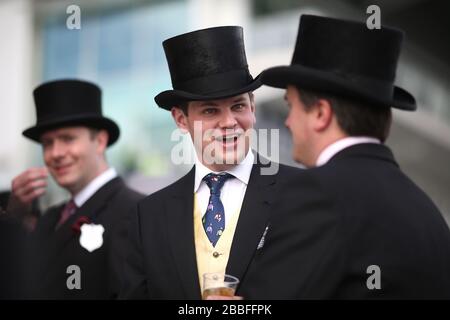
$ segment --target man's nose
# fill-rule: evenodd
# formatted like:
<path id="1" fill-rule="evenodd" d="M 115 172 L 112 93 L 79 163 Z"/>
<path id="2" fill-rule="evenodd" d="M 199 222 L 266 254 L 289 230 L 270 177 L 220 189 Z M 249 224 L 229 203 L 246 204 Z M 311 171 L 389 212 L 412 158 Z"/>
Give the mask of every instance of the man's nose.
<path id="1" fill-rule="evenodd" d="M 284 124 L 286 128 L 289 128 L 289 117 L 286 117 Z"/>
<path id="2" fill-rule="evenodd" d="M 236 126 L 237 122 L 237 121 L 234 114 L 233 113 L 230 109 L 227 109 L 222 112 L 222 113 L 219 125 L 220 125 L 221 128 L 233 128 Z"/>
<path id="3" fill-rule="evenodd" d="M 63 144 L 63 143 L 56 141 L 55 141 L 52 146 L 51 154 L 52 158 L 59 158 L 63 157 L 66 151 L 66 149 Z"/>

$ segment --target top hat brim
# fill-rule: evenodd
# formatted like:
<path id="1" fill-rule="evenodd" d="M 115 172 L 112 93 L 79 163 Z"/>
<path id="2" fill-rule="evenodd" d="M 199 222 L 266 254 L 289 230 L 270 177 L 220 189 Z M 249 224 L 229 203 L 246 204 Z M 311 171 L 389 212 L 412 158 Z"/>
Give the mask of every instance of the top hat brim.
<path id="1" fill-rule="evenodd" d="M 108 147 L 115 143 L 118 139 L 120 134 L 120 130 L 117 124 L 112 120 L 108 118 L 102 116 L 85 114 L 85 115 L 82 114 L 74 116 L 61 117 L 56 120 L 41 121 L 40 123 L 23 131 L 22 134 L 26 137 L 37 142 L 40 142 L 40 138 L 42 134 L 50 130 L 57 129 L 63 127 L 71 126 L 75 126 L 79 125 L 97 129 L 105 129 L 109 134 Z"/>
<path id="2" fill-rule="evenodd" d="M 305 89 L 314 90 L 335 94 L 340 96 L 351 97 L 375 105 L 390 107 L 410 111 L 417 110 L 416 102 L 413 96 L 409 92 L 394 85 L 392 98 L 388 99 L 375 93 L 373 86 L 374 84 L 369 81 L 366 83 L 360 79 L 353 79 L 349 76 L 339 75 L 333 72 L 322 71 L 300 65 L 292 65 L 290 66 L 280 66 L 267 69 L 262 72 L 260 77 L 262 84 L 278 88 L 286 88 L 289 84 L 300 86 Z"/>
<path id="3" fill-rule="evenodd" d="M 262 85 L 261 81 L 259 76 L 245 86 L 237 88 L 232 88 L 225 90 L 217 91 L 212 93 L 204 94 L 199 94 L 191 93 L 186 91 L 178 90 L 167 90 L 162 92 L 157 95 L 154 99 L 158 106 L 166 110 L 170 111 L 173 107 L 178 106 L 182 103 L 193 101 L 206 101 L 219 99 L 223 99 L 235 96 L 244 93 L 254 91 Z"/>

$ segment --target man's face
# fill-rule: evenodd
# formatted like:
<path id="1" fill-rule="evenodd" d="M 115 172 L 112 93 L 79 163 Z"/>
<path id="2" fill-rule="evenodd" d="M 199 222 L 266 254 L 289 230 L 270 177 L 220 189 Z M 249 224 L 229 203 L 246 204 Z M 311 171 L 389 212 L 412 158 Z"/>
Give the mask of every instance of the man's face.
<path id="1" fill-rule="evenodd" d="M 105 163 L 103 154 L 106 148 L 107 140 L 107 134 L 105 130 L 95 133 L 85 127 L 66 127 L 45 132 L 41 137 L 41 142 L 43 147 L 44 159 L 45 163 L 53 177 L 59 185 L 74 194 L 81 190 L 101 172 L 102 166 Z"/>
<path id="2" fill-rule="evenodd" d="M 314 134 L 313 126 L 314 116 L 314 112 L 307 112 L 303 103 L 300 99 L 300 94 L 294 86 L 288 86 L 286 92 L 285 99 L 289 107 L 289 113 L 285 123 L 286 127 L 291 131 L 293 142 L 293 148 L 292 153 L 294 160 L 303 164 L 308 167 L 315 166 L 314 161 L 315 161 L 313 152 Z"/>
<path id="3" fill-rule="evenodd" d="M 245 157 L 250 147 L 249 136 L 249 129 L 252 129 L 255 122 L 255 107 L 252 93 L 245 93 L 230 98 L 208 101 L 193 101 L 189 103 L 187 116 L 178 108 L 172 109 L 172 114 L 179 127 L 188 131 L 194 143 L 198 157 L 204 165 L 214 171 L 222 171 L 235 165 L 242 161 Z"/>

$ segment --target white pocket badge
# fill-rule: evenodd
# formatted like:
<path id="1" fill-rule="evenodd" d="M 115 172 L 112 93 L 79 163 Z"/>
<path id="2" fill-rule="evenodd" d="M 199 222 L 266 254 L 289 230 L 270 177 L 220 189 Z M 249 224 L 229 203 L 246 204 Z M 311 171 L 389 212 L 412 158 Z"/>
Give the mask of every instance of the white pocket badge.
<path id="1" fill-rule="evenodd" d="M 80 229 L 81 233 L 79 240 L 81 246 L 87 250 L 87 251 L 92 252 L 97 249 L 101 247 L 103 243 L 103 234 L 105 230 L 103 226 L 99 224 L 83 224 Z"/>

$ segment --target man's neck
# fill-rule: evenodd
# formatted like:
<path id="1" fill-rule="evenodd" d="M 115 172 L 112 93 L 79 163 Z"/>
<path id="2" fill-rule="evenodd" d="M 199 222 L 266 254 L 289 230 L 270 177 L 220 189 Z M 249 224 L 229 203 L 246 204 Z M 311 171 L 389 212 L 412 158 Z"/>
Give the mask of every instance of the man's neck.
<path id="1" fill-rule="evenodd" d="M 68 190 L 72 197 L 73 197 L 83 190 L 84 189 L 94 180 L 105 172 L 109 169 L 109 167 L 107 163 L 102 163 L 104 164 L 100 165 L 96 171 L 96 174 L 94 175 L 87 181 L 81 185 L 78 185 L 74 188 Z"/>
<path id="2" fill-rule="evenodd" d="M 214 172 L 221 172 L 231 170 L 242 163 L 246 158 L 251 150 L 249 149 L 245 151 L 245 153 L 238 156 L 237 157 L 232 163 L 228 163 L 227 159 L 221 159 L 223 163 L 209 163 L 212 161 L 207 161 L 203 158 L 197 157 L 197 161 L 210 170 Z"/>
<path id="3" fill-rule="evenodd" d="M 112 168 L 108 168 L 108 169 L 104 171 L 93 179 L 82 189 L 76 194 L 73 197 L 78 207 L 82 205 L 94 194 L 101 188 L 106 184 L 117 176 L 117 172 Z"/>
<path id="4" fill-rule="evenodd" d="M 204 166 L 214 172 L 221 172 L 225 171 L 230 170 L 238 165 L 239 164 L 214 164 L 210 165 L 208 164 L 202 163 Z"/>
<path id="5" fill-rule="evenodd" d="M 317 166 L 316 165 L 317 161 L 319 157 L 323 152 L 324 150 L 330 146 L 338 141 L 347 137 L 349 136 L 344 134 L 338 134 L 340 135 L 335 135 L 327 137 L 327 138 L 322 140 L 318 143 L 316 148 L 314 152 L 314 158 L 311 162 L 311 167 Z"/>
<path id="6" fill-rule="evenodd" d="M 330 144 L 322 151 L 316 160 L 315 166 L 321 166 L 327 163 L 331 159 L 338 153 L 343 150 L 347 148 L 357 144 L 361 144 L 370 143 L 377 144 L 381 143 L 380 140 L 374 137 L 366 136 L 348 136 L 341 138 Z"/>

